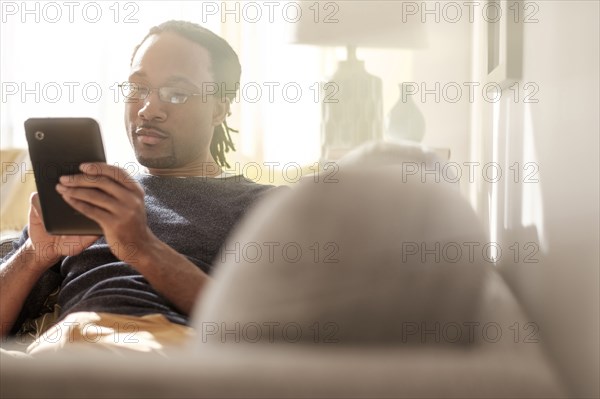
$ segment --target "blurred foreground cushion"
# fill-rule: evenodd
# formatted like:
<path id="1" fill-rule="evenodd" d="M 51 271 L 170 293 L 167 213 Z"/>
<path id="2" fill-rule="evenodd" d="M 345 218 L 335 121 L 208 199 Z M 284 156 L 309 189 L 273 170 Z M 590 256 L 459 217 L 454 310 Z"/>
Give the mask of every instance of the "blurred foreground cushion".
<path id="1" fill-rule="evenodd" d="M 359 164 L 340 168 L 333 181 L 302 181 L 295 189 L 268 198 L 249 214 L 222 249 L 212 284 L 199 301 L 193 320 L 205 343 L 232 342 L 333 342 L 350 345 L 424 344 L 422 334 L 413 334 L 415 328 L 422 330 L 446 329 L 444 339 L 428 339 L 426 343 L 461 344 L 470 342 L 467 324 L 477 318 L 483 282 L 491 267 L 484 255 L 485 239 L 477 218 L 469 205 L 451 185 L 411 179 L 401 181 L 402 165 L 388 165 L 384 168 L 364 168 Z"/>

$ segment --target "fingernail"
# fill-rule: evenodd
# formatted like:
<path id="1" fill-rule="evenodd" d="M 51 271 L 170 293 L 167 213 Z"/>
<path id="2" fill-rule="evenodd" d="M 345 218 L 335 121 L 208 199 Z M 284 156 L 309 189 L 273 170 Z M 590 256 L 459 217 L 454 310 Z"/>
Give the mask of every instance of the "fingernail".
<path id="1" fill-rule="evenodd" d="M 66 191 L 66 187 L 62 186 L 64 185 L 58 184 L 57 183 L 56 188 L 57 191 L 62 193 L 62 192 Z"/>

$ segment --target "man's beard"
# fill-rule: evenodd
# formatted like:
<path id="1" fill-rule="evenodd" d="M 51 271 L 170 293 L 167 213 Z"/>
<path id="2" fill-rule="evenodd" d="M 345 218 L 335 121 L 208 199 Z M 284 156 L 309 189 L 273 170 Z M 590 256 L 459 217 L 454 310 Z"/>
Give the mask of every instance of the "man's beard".
<path id="1" fill-rule="evenodd" d="M 164 157 L 156 158 L 149 158 L 138 156 L 137 157 L 138 162 L 142 165 L 148 168 L 161 169 L 165 169 L 174 167 L 177 165 L 176 158 L 174 155 Z"/>

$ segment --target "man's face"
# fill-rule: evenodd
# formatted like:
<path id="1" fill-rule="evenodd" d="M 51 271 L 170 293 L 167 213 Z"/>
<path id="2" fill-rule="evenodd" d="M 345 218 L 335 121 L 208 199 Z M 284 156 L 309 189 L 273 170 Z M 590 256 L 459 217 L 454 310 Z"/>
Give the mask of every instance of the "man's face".
<path id="1" fill-rule="evenodd" d="M 227 111 L 225 105 L 213 96 L 190 96 L 184 104 L 173 104 L 161 101 L 157 90 L 153 90 L 145 99 L 126 103 L 125 118 L 126 128 L 138 162 L 149 168 L 164 169 L 185 168 L 193 165 L 213 162 L 210 152 L 210 145 L 214 128 L 222 122 Z M 148 37 L 139 48 L 132 63 L 129 82 L 153 88 L 166 87 L 175 87 L 194 93 L 202 93 L 203 83 L 213 82 L 211 57 L 207 50 L 199 45 L 177 34 L 166 32 Z"/>

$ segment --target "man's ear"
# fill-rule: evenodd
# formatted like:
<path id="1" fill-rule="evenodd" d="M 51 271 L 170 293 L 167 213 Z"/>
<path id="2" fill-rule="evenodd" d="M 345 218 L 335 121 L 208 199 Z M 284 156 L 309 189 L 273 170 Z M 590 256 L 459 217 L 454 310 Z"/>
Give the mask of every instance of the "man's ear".
<path id="1" fill-rule="evenodd" d="M 230 111 L 230 99 L 226 97 L 222 99 L 215 98 L 215 101 L 213 111 L 213 126 L 219 126 L 224 122 Z"/>

